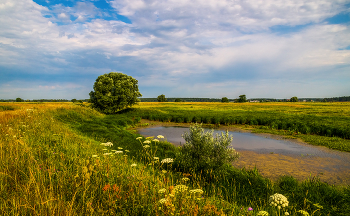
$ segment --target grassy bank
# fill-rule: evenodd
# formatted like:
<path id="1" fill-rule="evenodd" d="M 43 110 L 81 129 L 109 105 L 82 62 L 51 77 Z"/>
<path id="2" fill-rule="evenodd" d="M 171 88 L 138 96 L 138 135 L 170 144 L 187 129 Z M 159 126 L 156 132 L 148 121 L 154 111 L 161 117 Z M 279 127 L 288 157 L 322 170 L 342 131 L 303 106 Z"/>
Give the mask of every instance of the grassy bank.
<path id="1" fill-rule="evenodd" d="M 292 177 L 284 177 L 274 184 L 268 179 L 262 177 L 256 170 L 250 171 L 237 169 L 227 165 L 222 171 L 208 170 L 202 173 L 190 172 L 182 172 L 181 163 L 175 160 L 179 150 L 167 142 L 150 140 L 149 148 L 144 147 L 145 138 L 137 140 L 138 135 L 125 129 L 139 123 L 139 117 L 132 118 L 132 113 L 107 116 L 83 106 L 77 106 L 70 103 L 57 103 L 31 104 L 24 103 L 20 104 L 1 104 L 1 106 L 14 106 L 14 110 L 1 110 L 0 158 L 2 162 L 0 166 L 0 215 L 173 215 L 258 215 L 259 211 L 265 211 L 273 215 L 278 215 L 288 211 L 290 215 L 303 215 L 298 210 L 303 210 L 315 215 L 348 215 L 350 211 L 350 187 L 344 188 L 331 186 L 313 178 L 303 182 L 298 182 Z M 269 205 L 269 197 L 276 193 L 282 194 L 288 198 L 289 206 L 282 211 Z M 159 163 L 165 158 L 173 158 L 175 163 Z M 100 144 L 109 142 L 113 143 L 113 147 Z"/>

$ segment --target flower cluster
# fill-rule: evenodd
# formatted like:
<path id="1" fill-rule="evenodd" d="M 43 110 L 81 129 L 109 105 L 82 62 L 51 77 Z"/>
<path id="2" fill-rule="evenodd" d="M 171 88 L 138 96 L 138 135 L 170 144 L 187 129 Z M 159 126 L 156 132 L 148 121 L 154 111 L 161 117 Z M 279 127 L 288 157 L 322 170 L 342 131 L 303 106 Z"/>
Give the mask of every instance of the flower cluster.
<path id="1" fill-rule="evenodd" d="M 146 144 L 148 144 L 152 143 L 148 140 L 147 140 L 142 143 Z"/>
<path id="2" fill-rule="evenodd" d="M 281 194 L 279 194 L 275 193 L 275 194 L 270 196 L 269 198 L 269 202 L 270 206 L 275 206 L 279 209 L 287 207 L 289 203 L 286 197 Z"/>
<path id="3" fill-rule="evenodd" d="M 138 140 L 142 139 L 142 137 L 137 137 L 136 140 Z"/>
<path id="4" fill-rule="evenodd" d="M 191 180 L 189 178 L 185 177 L 181 179 L 183 180 L 181 181 L 186 181 L 184 182 Z"/>
<path id="5" fill-rule="evenodd" d="M 124 152 L 123 151 L 115 151 L 115 154 L 119 154 Z"/>
<path id="6" fill-rule="evenodd" d="M 161 194 L 166 192 L 166 189 L 164 188 L 161 189 L 157 192 Z"/>
<path id="7" fill-rule="evenodd" d="M 158 135 L 157 138 L 160 139 L 165 137 L 161 135 Z"/>
<path id="8" fill-rule="evenodd" d="M 138 165 L 136 164 L 131 164 L 131 167 L 136 167 Z"/>
<path id="9" fill-rule="evenodd" d="M 195 189 L 188 191 L 192 194 L 197 194 L 195 193 L 201 194 L 205 193 L 202 191 L 204 190 L 198 189 Z"/>
<path id="10" fill-rule="evenodd" d="M 270 214 L 268 212 L 264 211 L 259 211 L 257 215 L 260 216 L 267 216 Z"/>
<path id="11" fill-rule="evenodd" d="M 164 199 L 159 200 L 160 205 L 161 204 L 165 204 L 168 200 L 166 198 L 162 198 Z"/>
<path id="12" fill-rule="evenodd" d="M 101 143 L 101 145 L 106 146 L 110 146 L 108 147 L 113 146 L 113 143 L 109 142 L 108 142 L 106 143 Z"/>
<path id="13" fill-rule="evenodd" d="M 151 146 L 147 145 L 142 146 L 145 148 L 149 148 Z"/>
<path id="14" fill-rule="evenodd" d="M 173 159 L 171 158 L 167 158 L 165 159 L 164 159 L 160 162 L 163 163 L 172 163 L 173 161 Z"/>
<path id="15" fill-rule="evenodd" d="M 188 187 L 185 185 L 177 185 L 177 187 L 176 185 L 174 189 L 176 193 L 180 193 L 184 192 L 188 190 Z"/>

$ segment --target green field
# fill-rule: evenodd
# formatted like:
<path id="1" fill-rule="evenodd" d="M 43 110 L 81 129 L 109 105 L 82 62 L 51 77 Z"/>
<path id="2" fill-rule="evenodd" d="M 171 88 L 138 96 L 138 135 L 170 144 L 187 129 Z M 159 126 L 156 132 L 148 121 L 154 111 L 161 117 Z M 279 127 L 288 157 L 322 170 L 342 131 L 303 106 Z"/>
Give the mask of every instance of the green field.
<path id="1" fill-rule="evenodd" d="M 181 103 L 161 103 L 143 102 L 129 111 L 127 115 L 133 117 L 139 117 L 150 120 L 166 122 L 191 123 L 197 122 L 200 123 L 217 125 L 248 125 L 254 128 L 253 132 L 264 132 L 285 135 L 292 135 L 315 145 L 322 145 L 337 150 L 350 152 L 350 102 L 322 103 L 295 103 L 285 102 L 263 103 L 221 103 L 209 102 L 203 103 L 197 102 L 193 103 L 189 102 Z"/>
<path id="2" fill-rule="evenodd" d="M 70 103 L 0 103 L 0 107 L 6 107 L 0 111 L 0 215 L 259 215 L 259 211 L 265 211 L 272 215 L 283 215 L 286 211 L 291 215 L 303 215 L 300 210 L 306 211 L 311 215 L 350 215 L 350 186 L 346 187 L 334 186 L 321 182 L 315 177 L 301 183 L 289 175 L 282 177 L 275 183 L 263 177 L 255 170 L 237 169 L 227 164 L 221 171 L 209 170 L 198 172 L 183 172 L 180 161 L 176 160 L 180 149 L 164 141 L 157 142 L 150 139 L 149 148 L 143 147 L 145 138 L 137 140 L 138 135 L 131 128 L 140 126 L 140 118 L 147 116 L 168 116 L 169 120 L 188 117 L 216 117 L 212 114 L 238 113 L 247 118 L 249 113 L 262 113 L 266 109 L 266 116 L 272 116 L 273 111 L 282 116 L 298 116 L 298 112 L 306 116 L 305 106 L 309 107 L 308 112 L 314 119 L 333 117 L 343 123 L 335 124 L 344 126 L 348 117 L 348 104 L 309 104 L 265 104 L 261 105 L 208 103 L 142 103 L 138 106 L 115 115 L 105 115 L 97 112 L 84 105 L 77 105 Z M 289 200 L 289 205 L 281 210 L 269 205 L 269 197 L 276 193 L 284 195 Z M 175 162 L 168 164 L 158 163 L 166 158 L 173 158 Z M 335 110 L 343 106 L 343 112 L 327 114 L 327 110 Z M 112 141 L 113 146 L 100 145 Z M 316 109 L 325 111 L 317 114 Z M 261 128 L 258 130 L 271 130 Z"/>

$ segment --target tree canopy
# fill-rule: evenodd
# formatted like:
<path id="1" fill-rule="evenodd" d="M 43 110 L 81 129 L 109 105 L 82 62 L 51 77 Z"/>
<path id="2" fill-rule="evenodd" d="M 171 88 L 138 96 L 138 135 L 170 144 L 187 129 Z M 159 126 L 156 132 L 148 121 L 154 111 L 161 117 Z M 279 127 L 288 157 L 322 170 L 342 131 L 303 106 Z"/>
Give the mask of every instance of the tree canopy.
<path id="1" fill-rule="evenodd" d="M 298 102 L 298 98 L 296 97 L 292 97 L 290 100 L 290 102 Z"/>
<path id="2" fill-rule="evenodd" d="M 247 102 L 246 95 L 240 95 L 238 101 L 239 102 Z"/>
<path id="3" fill-rule="evenodd" d="M 160 102 L 168 102 L 168 100 L 166 99 L 164 94 L 161 94 L 163 95 L 159 95 L 157 98 L 157 101 Z"/>
<path id="4" fill-rule="evenodd" d="M 138 85 L 138 81 L 132 77 L 118 72 L 112 72 L 108 74 L 100 75 L 96 80 L 93 87 L 94 91 L 90 91 L 90 102 L 92 103 L 92 107 L 104 113 L 109 114 L 117 113 L 116 112 L 125 108 L 130 107 L 140 101 L 137 97 L 141 97 L 143 95 L 139 92 Z"/>
<path id="5" fill-rule="evenodd" d="M 223 97 L 221 101 L 221 102 L 226 103 L 230 102 L 229 101 L 227 97 Z"/>

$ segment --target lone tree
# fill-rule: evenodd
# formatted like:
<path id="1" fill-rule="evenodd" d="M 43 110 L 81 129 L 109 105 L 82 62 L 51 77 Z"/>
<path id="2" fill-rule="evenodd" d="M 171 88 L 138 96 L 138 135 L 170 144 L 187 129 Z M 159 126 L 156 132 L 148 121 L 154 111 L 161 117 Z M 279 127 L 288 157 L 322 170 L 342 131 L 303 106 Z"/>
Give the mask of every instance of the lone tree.
<path id="1" fill-rule="evenodd" d="M 181 102 L 181 99 L 177 98 L 176 97 L 175 102 Z"/>
<path id="2" fill-rule="evenodd" d="M 243 103 L 241 102 L 247 102 L 246 95 L 240 95 L 238 101 L 239 102 Z"/>
<path id="3" fill-rule="evenodd" d="M 112 114 L 127 107 L 130 107 L 140 101 L 137 97 L 141 97 L 143 95 L 139 92 L 138 85 L 138 81 L 132 77 L 118 72 L 112 72 L 108 74 L 100 75 L 96 80 L 93 87 L 94 91 L 89 92 L 90 98 L 90 102 L 92 103 L 92 107 L 104 113 L 108 114 Z"/>
<path id="4" fill-rule="evenodd" d="M 160 102 L 168 102 L 167 99 L 166 99 L 164 94 L 161 94 L 163 95 L 159 95 L 157 98 L 157 101 Z"/>
<path id="5" fill-rule="evenodd" d="M 298 98 L 295 96 L 296 97 L 292 97 L 290 100 L 290 102 L 298 102 Z"/>
<path id="6" fill-rule="evenodd" d="M 221 101 L 221 102 L 226 103 L 230 102 L 229 101 L 227 97 L 223 97 Z"/>
<path id="7" fill-rule="evenodd" d="M 16 98 L 16 102 L 23 102 L 24 100 L 20 98 Z"/>

